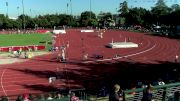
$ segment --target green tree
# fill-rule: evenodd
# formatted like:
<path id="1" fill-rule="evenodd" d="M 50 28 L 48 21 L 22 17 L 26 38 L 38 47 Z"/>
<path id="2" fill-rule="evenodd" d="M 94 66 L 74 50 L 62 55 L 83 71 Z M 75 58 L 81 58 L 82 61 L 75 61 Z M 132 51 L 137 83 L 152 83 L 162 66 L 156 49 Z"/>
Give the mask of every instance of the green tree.
<path id="1" fill-rule="evenodd" d="M 127 22 L 132 25 L 142 25 L 144 22 L 143 16 L 144 17 L 146 13 L 146 9 L 140 7 L 140 8 L 135 7 L 135 8 L 130 9 L 129 12 L 126 17 L 127 17 Z"/>
<path id="2" fill-rule="evenodd" d="M 152 19 L 154 19 L 152 14 L 151 11 L 147 10 L 146 10 L 145 14 L 142 19 L 144 20 L 143 26 L 149 29 L 151 28 L 149 27 L 151 27 L 153 23 L 156 23 L 152 21 L 155 21 Z"/>
<path id="3" fill-rule="evenodd" d="M 42 16 L 41 15 L 38 19 L 38 25 L 39 27 L 43 27 L 48 28 L 49 24 L 50 24 L 47 19 Z"/>
<path id="4" fill-rule="evenodd" d="M 164 21 L 167 20 L 166 17 L 166 15 L 168 15 L 170 10 L 168 6 L 165 4 L 164 0 L 158 0 L 156 4 L 155 3 L 155 7 L 154 8 L 153 6 L 151 11 L 155 19 L 154 18 L 155 22 L 160 23 L 166 22 Z"/>
<path id="5" fill-rule="evenodd" d="M 14 28 L 21 29 L 22 27 L 22 25 L 21 21 L 17 20 L 14 20 L 13 23 Z"/>
<path id="6" fill-rule="evenodd" d="M 3 24 L 4 24 L 7 19 L 4 15 L 5 14 L 0 14 L 0 28 L 4 28 Z"/>
<path id="7" fill-rule="evenodd" d="M 49 24 L 48 23 L 49 27 L 49 28 L 53 28 L 55 26 L 59 26 L 59 21 L 60 23 L 61 16 L 57 14 L 48 15 L 50 14 L 44 16 L 44 18 L 48 20 Z"/>
<path id="8" fill-rule="evenodd" d="M 14 21 L 11 19 L 7 19 L 7 21 L 5 23 L 6 28 L 14 28 Z"/>
<path id="9" fill-rule="evenodd" d="M 125 16 L 129 11 L 128 5 L 127 1 L 122 2 L 124 3 L 120 3 L 119 9 L 118 12 L 119 12 L 121 16 Z"/>
<path id="10" fill-rule="evenodd" d="M 120 25 L 123 26 L 124 25 L 126 21 L 124 20 L 126 20 L 125 17 L 121 17 L 119 21 L 120 21 Z"/>
<path id="11" fill-rule="evenodd" d="M 173 11 L 168 17 L 170 17 L 168 19 L 170 20 L 166 20 L 170 23 L 168 24 L 174 26 L 176 25 L 180 25 L 180 18 L 179 20 L 180 16 L 180 10 L 175 10 L 177 11 Z"/>
<path id="12" fill-rule="evenodd" d="M 88 26 L 94 26 L 94 27 L 98 26 L 98 21 L 95 19 L 89 19 L 88 24 Z"/>
<path id="13" fill-rule="evenodd" d="M 26 15 L 23 15 L 23 14 L 19 16 L 17 20 L 18 22 L 19 20 L 22 24 L 22 27 L 25 23 L 25 27 L 28 27 L 29 26 L 28 23 L 29 25 L 32 19 L 30 16 Z"/>
<path id="14" fill-rule="evenodd" d="M 100 26 L 110 26 L 110 22 L 111 24 L 113 20 L 113 15 L 109 12 L 100 12 L 97 17 L 99 21 Z"/>
<path id="15" fill-rule="evenodd" d="M 86 11 L 84 12 L 81 13 L 81 17 L 80 22 L 81 22 L 81 26 L 88 26 L 88 24 L 92 23 L 88 21 L 93 21 L 89 19 L 96 19 L 96 17 L 95 13 L 88 11 Z"/>
<path id="16" fill-rule="evenodd" d="M 120 25 L 122 25 L 123 26 L 128 24 L 127 19 L 126 21 L 127 17 L 128 13 L 129 15 L 129 10 L 127 1 L 123 1 L 125 2 L 120 3 L 118 12 L 119 12 L 120 21 Z"/>
<path id="17" fill-rule="evenodd" d="M 174 12 L 180 10 L 180 5 L 178 4 L 173 4 L 171 7 L 171 12 Z"/>
<path id="18" fill-rule="evenodd" d="M 165 4 L 164 0 L 158 0 L 158 1 L 155 5 L 155 7 L 152 7 L 152 8 L 151 12 L 155 15 L 159 17 L 160 16 L 168 14 L 169 9 L 167 5 Z"/>

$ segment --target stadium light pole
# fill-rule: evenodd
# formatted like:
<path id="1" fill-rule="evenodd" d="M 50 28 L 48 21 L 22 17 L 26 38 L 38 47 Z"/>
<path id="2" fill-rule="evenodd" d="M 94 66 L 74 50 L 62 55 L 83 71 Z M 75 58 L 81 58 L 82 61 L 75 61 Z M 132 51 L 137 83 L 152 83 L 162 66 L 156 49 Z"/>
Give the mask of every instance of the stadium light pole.
<path id="1" fill-rule="evenodd" d="M 18 16 L 19 18 L 19 5 L 17 8 Z"/>
<path id="2" fill-rule="evenodd" d="M 71 17 L 72 15 L 72 0 L 70 0 L 70 4 L 71 10 Z"/>
<path id="3" fill-rule="evenodd" d="M 90 1 L 90 20 L 92 15 L 91 14 L 92 11 L 91 8 L 91 0 Z"/>
<path id="4" fill-rule="evenodd" d="M 30 15 L 32 18 L 32 10 L 30 8 Z"/>
<path id="5" fill-rule="evenodd" d="M 7 18 L 8 16 L 8 2 L 6 2 L 7 11 L 6 16 Z"/>
<path id="6" fill-rule="evenodd" d="M 33 10 L 33 12 L 35 16 L 35 17 L 39 17 L 38 16 L 35 10 Z"/>
<path id="7" fill-rule="evenodd" d="M 23 28 L 25 31 L 25 20 L 24 7 L 24 0 L 22 0 L 22 4 L 23 14 Z"/>
<path id="8" fill-rule="evenodd" d="M 72 26 L 72 17 L 73 19 L 72 10 L 72 0 L 70 0 L 70 11 L 71 9 L 70 14 L 71 17 L 70 18 L 70 26 Z"/>
<path id="9" fill-rule="evenodd" d="M 67 3 L 67 14 L 68 16 L 68 11 L 69 3 Z"/>

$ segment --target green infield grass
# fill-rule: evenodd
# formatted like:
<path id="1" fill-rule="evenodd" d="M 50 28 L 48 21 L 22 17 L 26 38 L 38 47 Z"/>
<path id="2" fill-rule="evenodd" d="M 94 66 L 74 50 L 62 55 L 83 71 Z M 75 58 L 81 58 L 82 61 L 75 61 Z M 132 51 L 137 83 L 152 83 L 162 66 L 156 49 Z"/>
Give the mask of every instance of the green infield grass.
<path id="1" fill-rule="evenodd" d="M 0 47 L 9 46 L 19 46 L 34 45 L 44 45 L 48 47 L 50 46 L 48 45 L 51 45 L 46 43 L 51 43 L 52 39 L 51 34 L 49 33 L 47 34 L 0 34 Z"/>

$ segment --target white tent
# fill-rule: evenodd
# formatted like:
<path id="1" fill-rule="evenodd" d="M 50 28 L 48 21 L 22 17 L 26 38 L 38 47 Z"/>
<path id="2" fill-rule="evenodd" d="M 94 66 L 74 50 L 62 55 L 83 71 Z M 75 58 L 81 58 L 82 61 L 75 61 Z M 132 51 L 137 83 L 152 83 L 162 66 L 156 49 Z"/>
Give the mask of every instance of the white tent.
<path id="1" fill-rule="evenodd" d="M 66 34 L 66 31 L 64 30 L 53 30 L 53 34 Z"/>
<path id="2" fill-rule="evenodd" d="M 94 30 L 81 30 L 81 32 L 94 32 Z"/>
<path id="3" fill-rule="evenodd" d="M 162 27 L 160 26 L 156 26 L 153 28 L 157 28 L 158 29 Z"/>

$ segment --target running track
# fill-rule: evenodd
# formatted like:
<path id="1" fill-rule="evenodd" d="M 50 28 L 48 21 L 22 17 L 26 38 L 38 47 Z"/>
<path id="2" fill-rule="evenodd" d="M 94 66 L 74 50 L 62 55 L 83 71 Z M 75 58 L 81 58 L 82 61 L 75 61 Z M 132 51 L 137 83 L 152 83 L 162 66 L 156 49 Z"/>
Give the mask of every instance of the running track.
<path id="1" fill-rule="evenodd" d="M 57 88 L 78 88 L 87 87 L 91 86 L 92 89 L 95 89 L 104 82 L 108 81 L 114 81 L 110 80 L 117 76 L 120 66 L 127 66 L 123 65 L 117 66 L 112 65 L 112 63 L 116 63 L 118 61 L 135 62 L 143 64 L 159 64 L 163 62 L 173 62 L 176 54 L 180 55 L 179 47 L 179 42 L 174 39 L 170 39 L 163 37 L 153 36 L 142 33 L 129 32 L 121 31 L 109 30 L 104 33 L 104 38 L 102 39 L 97 37 L 97 32 L 91 33 L 80 33 L 80 30 L 76 29 L 68 30 L 66 35 L 57 35 L 56 46 L 65 45 L 69 40 L 69 46 L 66 53 L 69 62 L 65 64 L 66 63 L 58 63 L 55 59 L 57 55 L 57 52 L 52 52 L 47 55 L 41 56 L 34 58 L 22 63 L 17 63 L 5 65 L 0 65 L 0 84 L 1 86 L 0 91 L 0 95 L 5 95 L 9 96 L 14 95 L 28 93 L 39 93 L 51 91 Z M 139 48 L 121 49 L 115 49 L 105 48 L 105 45 L 113 40 L 114 41 L 123 41 L 129 37 L 132 42 L 139 44 Z M 104 59 L 99 60 L 91 58 L 87 61 L 81 61 L 82 53 L 88 53 L 90 57 L 94 54 L 102 54 L 104 57 Z M 59 75 L 59 79 L 52 85 L 48 85 L 48 77 Z M 117 58 L 114 58 L 115 54 L 121 55 Z M 101 65 L 105 63 L 107 65 Z M 119 79 L 123 77 L 118 77 Z"/>

